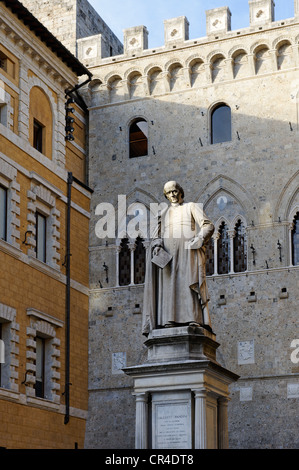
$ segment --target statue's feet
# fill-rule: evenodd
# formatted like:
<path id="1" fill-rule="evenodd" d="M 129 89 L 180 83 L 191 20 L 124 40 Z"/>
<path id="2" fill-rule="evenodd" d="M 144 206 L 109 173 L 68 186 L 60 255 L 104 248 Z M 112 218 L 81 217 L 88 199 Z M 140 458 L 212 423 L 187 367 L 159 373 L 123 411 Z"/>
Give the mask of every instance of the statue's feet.
<path id="1" fill-rule="evenodd" d="M 173 321 L 171 321 L 167 322 L 164 326 L 166 328 L 172 328 L 176 326 L 177 324 L 177 323 Z"/>

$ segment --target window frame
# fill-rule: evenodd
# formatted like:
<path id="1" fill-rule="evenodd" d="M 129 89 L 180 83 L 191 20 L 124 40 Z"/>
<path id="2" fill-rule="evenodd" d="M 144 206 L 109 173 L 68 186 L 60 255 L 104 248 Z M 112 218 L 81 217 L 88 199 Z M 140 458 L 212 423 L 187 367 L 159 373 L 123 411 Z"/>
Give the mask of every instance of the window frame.
<path id="1" fill-rule="evenodd" d="M 149 142 L 149 138 L 148 134 L 147 137 L 141 129 L 140 132 L 141 133 L 146 137 L 144 138 L 137 139 L 133 140 L 131 137 L 132 133 L 132 127 L 140 122 L 145 122 L 147 126 L 147 133 L 149 129 L 148 121 L 143 117 L 137 117 L 132 120 L 131 121 L 128 127 L 128 131 L 129 153 L 129 157 L 130 159 L 135 158 L 144 157 L 148 156 Z M 146 142 L 146 153 L 140 152 L 135 152 L 139 154 L 138 155 L 134 155 L 133 146 L 134 143 L 144 143 L 142 142 Z M 137 132 L 134 133 L 137 134 Z"/>
<path id="2" fill-rule="evenodd" d="M 0 303 L 0 310 L 1 338 L 4 343 L 5 351 L 5 362 L 0 365 L 1 372 L 0 387 L 2 390 L 8 390 L 14 392 L 18 392 L 19 386 L 18 382 L 15 376 L 15 368 L 19 367 L 18 351 L 19 347 L 19 326 L 16 322 L 16 310 L 10 306 Z M 14 367 L 11 366 L 13 360 Z"/>
<path id="3" fill-rule="evenodd" d="M 291 265 L 294 266 L 298 266 L 299 264 L 299 255 L 298 258 L 297 263 L 295 263 L 295 251 L 294 240 L 294 236 L 296 233 L 296 223 L 298 220 L 298 229 L 299 227 L 299 211 L 294 214 L 294 215 L 292 223 L 291 236 Z M 299 229 L 298 231 L 298 237 L 299 235 Z"/>
<path id="4" fill-rule="evenodd" d="M 2 190 L 5 195 L 4 207 L 3 214 L 3 220 L 2 217 L 1 215 L 0 226 L 0 238 L 5 241 L 7 241 L 8 235 L 8 188 L 4 186 L 0 183 L 0 198 L 2 197 L 1 196 Z M 2 228 L 2 222 L 4 226 L 3 233 L 3 237 L 2 235 L 2 231 L 1 226 Z M 0 199 L 0 206 L 1 204 L 2 206 L 2 201 Z M 0 212 L 1 210 L 1 206 L 0 207 Z"/>
<path id="5" fill-rule="evenodd" d="M 45 398 L 45 382 L 46 378 L 45 375 L 46 345 L 46 339 L 40 335 L 38 333 L 35 338 L 36 344 L 36 356 L 35 363 L 36 367 L 35 378 L 35 383 L 34 387 L 35 391 L 35 396 L 38 398 Z M 40 361 L 41 366 L 41 370 L 40 372 L 41 376 L 41 380 L 38 380 L 38 365 Z M 39 341 L 41 344 L 41 348 L 42 349 L 38 348 L 38 345 Z"/>
<path id="6" fill-rule="evenodd" d="M 228 274 L 230 273 L 232 260 L 231 259 L 231 240 L 229 236 L 229 225 L 224 221 L 222 221 L 218 229 L 219 236 L 217 240 L 217 272 L 219 275 Z M 225 258 L 222 257 L 220 263 L 220 254 L 225 254 Z M 227 245 L 227 249 L 225 251 L 224 247 L 225 243 Z M 225 237 L 222 237 L 222 233 L 225 233 Z M 224 270 L 225 267 L 225 272 L 219 272 Z M 227 258 L 227 261 L 224 260 Z"/>
<path id="7" fill-rule="evenodd" d="M 134 266 L 134 280 L 133 278 L 134 285 L 137 285 L 144 284 L 145 280 L 146 260 L 146 250 L 143 243 L 144 241 L 142 237 L 138 236 L 135 241 L 134 258 L 133 262 Z M 141 264 L 143 269 L 142 268 L 143 273 L 141 274 L 138 273 L 138 264 Z M 139 277 L 144 280 L 138 280 Z"/>
<path id="8" fill-rule="evenodd" d="M 244 221 L 239 217 L 234 226 L 234 235 L 232 241 L 233 256 L 232 265 L 234 273 L 239 273 L 246 272 L 248 267 L 248 243 L 246 230 L 246 226 Z M 243 254 L 242 269 L 238 269 L 237 262 L 237 255 L 241 246 L 242 248 L 241 254 Z M 243 242 L 237 246 L 238 239 L 240 234 L 241 240 L 243 237 Z M 238 233 L 238 227 L 243 227 L 243 232 Z"/>
<path id="9" fill-rule="evenodd" d="M 39 210 L 36 210 L 35 216 L 36 218 L 36 231 L 35 235 L 36 245 L 36 258 L 41 261 L 45 263 L 47 262 L 47 235 L 48 217 Z M 44 222 L 43 239 L 39 240 L 40 234 L 39 236 L 40 231 L 39 220 L 43 220 Z M 41 240 L 43 246 L 42 249 L 40 257 L 39 255 L 39 244 Z"/>
<path id="10" fill-rule="evenodd" d="M 37 119 L 33 118 L 33 147 L 38 151 L 41 153 L 44 153 L 44 142 L 45 126 L 38 121 Z"/>
<path id="11" fill-rule="evenodd" d="M 28 360 L 27 367 L 27 375 L 25 384 L 26 388 L 27 402 L 34 400 L 44 400 L 53 402 L 53 404 L 60 404 L 60 393 L 59 395 L 61 375 L 60 374 L 61 370 L 60 357 L 60 339 L 57 337 L 58 329 L 63 327 L 63 321 L 53 316 L 33 308 L 27 308 L 27 315 L 30 319 L 29 329 L 27 327 L 27 338 L 28 342 L 27 347 Z M 43 371 L 43 393 L 38 396 L 36 393 L 36 357 L 38 347 L 37 346 L 36 338 L 42 339 L 44 344 Z"/>
<path id="12" fill-rule="evenodd" d="M 120 249 L 118 259 L 119 266 L 118 277 L 118 285 L 121 286 L 129 286 L 131 283 L 131 265 L 132 265 L 130 245 L 130 241 L 128 237 L 125 237 L 121 239 L 120 245 Z M 122 267 L 123 259 L 127 259 L 128 261 L 128 267 L 127 269 L 129 273 L 129 281 L 125 283 L 126 282 L 121 282 L 122 271 Z"/>
<path id="13" fill-rule="evenodd" d="M 219 102 L 211 109 L 210 116 L 210 144 L 213 145 L 223 143 L 231 142 L 232 138 L 232 113 L 231 108 L 227 103 L 223 102 Z M 224 140 L 219 140 L 215 141 L 215 134 L 214 127 L 215 129 L 215 124 L 213 119 L 216 112 L 221 108 L 225 108 L 230 111 L 229 112 L 229 131 L 228 129 L 229 134 L 229 138 Z"/>
<path id="14" fill-rule="evenodd" d="M 144 284 L 146 267 L 146 262 L 147 250 L 149 245 L 149 241 L 140 233 L 135 239 L 131 238 L 126 234 L 117 239 L 116 244 L 116 260 L 115 283 L 115 287 L 121 287 L 138 286 Z M 139 246 L 138 255 L 140 254 L 140 246 L 144 251 L 144 278 L 143 282 L 135 282 L 138 280 L 138 276 L 136 270 L 138 267 L 136 264 L 137 259 L 137 255 L 136 248 L 138 249 Z M 122 269 L 121 269 L 123 242 L 126 241 L 127 258 L 128 262 L 127 267 L 127 277 L 128 283 L 121 282 Z"/>

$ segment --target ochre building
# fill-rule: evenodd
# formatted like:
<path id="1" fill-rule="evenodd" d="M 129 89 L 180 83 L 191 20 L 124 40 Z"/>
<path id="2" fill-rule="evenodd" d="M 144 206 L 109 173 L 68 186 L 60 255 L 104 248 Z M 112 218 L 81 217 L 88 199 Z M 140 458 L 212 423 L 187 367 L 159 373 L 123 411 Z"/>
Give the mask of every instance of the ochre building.
<path id="1" fill-rule="evenodd" d="M 87 386 L 88 354 L 88 246 L 91 192 L 86 183 L 86 105 L 74 88 L 78 86 L 78 77 L 84 81 L 90 80 L 90 72 L 19 2 L 14 0 L 0 1 L 0 262 L 1 266 L 0 289 L 0 446 L 6 448 L 82 448 L 84 444 L 88 402 Z"/>

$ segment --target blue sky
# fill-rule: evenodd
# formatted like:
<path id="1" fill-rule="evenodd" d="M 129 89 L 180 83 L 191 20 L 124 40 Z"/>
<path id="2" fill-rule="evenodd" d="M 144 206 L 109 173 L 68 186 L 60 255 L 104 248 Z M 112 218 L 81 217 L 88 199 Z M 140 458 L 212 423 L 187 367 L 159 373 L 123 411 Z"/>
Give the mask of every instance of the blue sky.
<path id="1" fill-rule="evenodd" d="M 98 13 L 123 43 L 123 30 L 130 27 L 142 25 L 146 26 L 149 32 L 149 48 L 162 46 L 164 43 L 164 20 L 180 16 L 186 16 L 190 24 L 189 29 L 189 35 L 190 39 L 196 39 L 205 36 L 205 11 L 210 9 L 224 6 L 228 6 L 232 14 L 232 30 L 243 28 L 249 26 L 249 9 L 248 0 L 136 0 L 88 0 Z M 294 17 L 294 0 L 275 0 L 275 21 Z"/>

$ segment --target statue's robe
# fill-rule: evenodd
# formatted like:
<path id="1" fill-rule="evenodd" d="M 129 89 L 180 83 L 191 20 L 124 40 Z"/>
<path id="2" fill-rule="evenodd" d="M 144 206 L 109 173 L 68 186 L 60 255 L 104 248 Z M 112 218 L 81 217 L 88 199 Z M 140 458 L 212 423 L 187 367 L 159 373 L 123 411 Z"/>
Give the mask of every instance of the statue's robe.
<path id="1" fill-rule="evenodd" d="M 205 264 L 205 244 L 214 232 L 214 224 L 206 217 L 201 204 L 193 203 L 183 203 L 181 204 L 173 204 L 160 216 L 157 226 L 156 236 L 152 241 L 147 254 L 143 310 L 143 334 L 148 334 L 152 329 L 169 325 L 173 322 L 177 324 L 184 324 L 193 322 L 211 327 L 208 309 L 208 292 L 206 283 Z M 171 261 L 162 269 L 157 267 L 151 262 L 153 248 L 161 245 L 172 257 Z M 203 245 L 199 248 L 191 249 L 186 246 L 196 236 L 203 238 Z"/>

